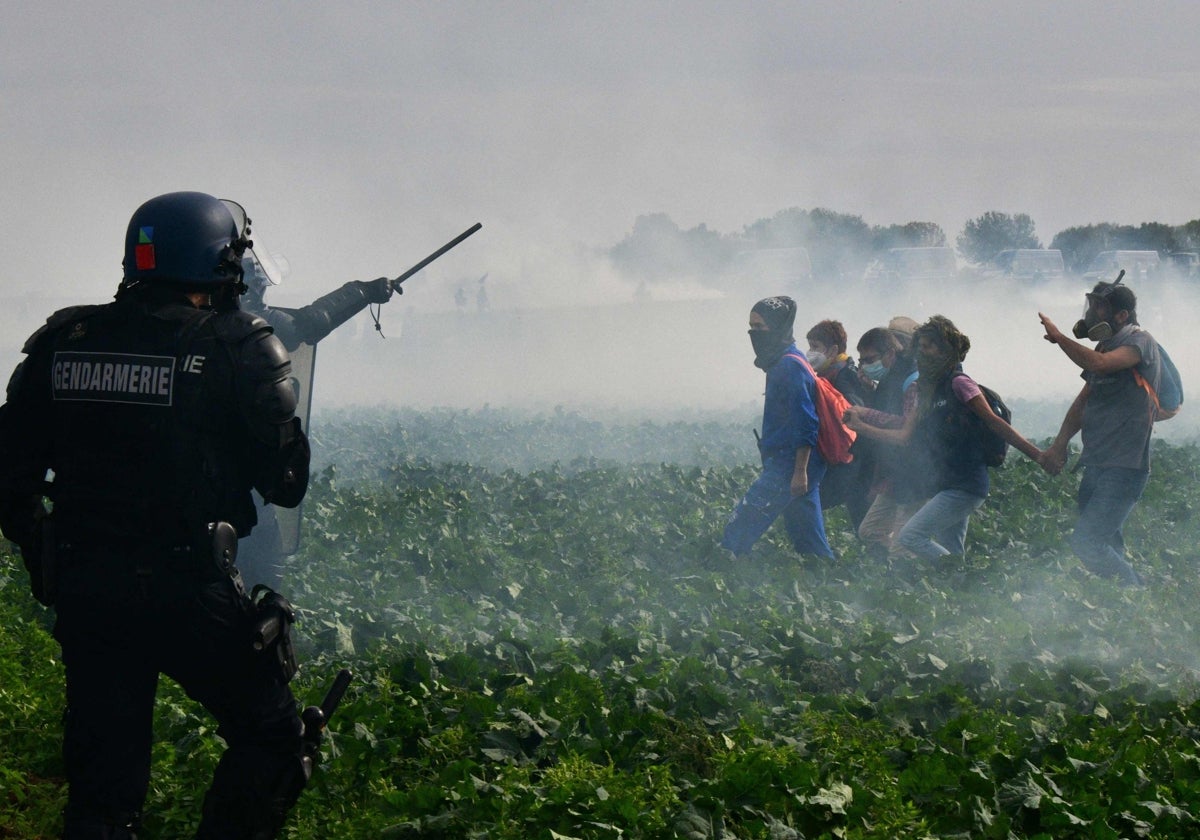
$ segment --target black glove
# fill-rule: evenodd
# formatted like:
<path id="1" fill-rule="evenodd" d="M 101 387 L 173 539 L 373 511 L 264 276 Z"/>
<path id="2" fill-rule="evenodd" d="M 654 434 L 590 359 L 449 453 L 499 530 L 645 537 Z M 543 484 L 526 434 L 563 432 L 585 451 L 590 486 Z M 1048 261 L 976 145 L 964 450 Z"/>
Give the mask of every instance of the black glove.
<path id="1" fill-rule="evenodd" d="M 391 282 L 386 276 L 370 281 L 355 281 L 369 304 L 380 304 L 388 302 L 393 292 Z"/>

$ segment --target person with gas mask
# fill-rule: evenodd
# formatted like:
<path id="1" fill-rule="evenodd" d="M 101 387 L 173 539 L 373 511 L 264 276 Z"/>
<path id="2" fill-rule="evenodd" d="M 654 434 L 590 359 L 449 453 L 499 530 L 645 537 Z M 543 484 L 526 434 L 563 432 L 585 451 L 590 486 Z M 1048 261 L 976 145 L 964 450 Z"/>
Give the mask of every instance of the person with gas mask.
<path id="1" fill-rule="evenodd" d="M 154 701 L 160 673 L 169 676 L 214 716 L 227 746 L 203 802 L 198 838 L 271 838 L 277 835 L 312 770 L 296 700 L 288 685 L 296 664 L 286 631 L 260 653 L 251 642 L 261 608 L 245 593 L 235 565 L 237 537 L 255 526 L 252 487 L 273 504 L 295 507 L 306 493 L 310 448 L 297 420 L 287 352 L 264 321 L 238 309 L 243 257 L 254 252 L 242 207 L 199 192 L 175 192 L 148 200 L 132 215 L 126 234 L 123 278 L 113 303 L 61 309 L 28 340 L 0 411 L 0 529 L 19 546 L 37 599 L 55 609 L 54 635 L 61 645 L 67 692 L 63 751 L 68 790 L 64 816 L 64 840 L 129 840 L 136 837 L 150 779 Z"/>
<path id="2" fill-rule="evenodd" d="M 1079 515 L 1069 545 L 1088 571 L 1127 585 L 1141 586 L 1144 580 L 1127 560 L 1122 527 L 1138 502 L 1147 483 L 1150 466 L 1150 438 L 1156 411 L 1154 395 L 1160 390 L 1162 367 L 1157 341 L 1137 324 L 1135 293 L 1118 278 L 1114 283 L 1100 282 L 1087 294 L 1084 316 L 1072 327 L 1074 338 L 1065 335 L 1046 314 L 1038 313 L 1048 341 L 1057 345 L 1080 370 L 1084 385 L 1067 412 L 1057 436 L 1048 450 L 1057 472 L 1065 466 L 1070 439 L 1082 432 L 1082 451 L 1079 461 L 1084 470 L 1077 494 Z M 1095 349 L 1082 344 L 1083 340 L 1096 342 Z"/>
<path id="3" fill-rule="evenodd" d="M 268 321 L 288 352 L 294 354 L 303 344 L 313 348 L 333 331 L 369 306 L 387 303 L 393 294 L 393 285 L 387 277 L 368 281 L 351 281 L 305 306 L 295 309 L 269 306 L 265 299 L 267 291 L 282 282 L 283 272 L 274 259 L 265 257 L 244 259 L 245 284 L 247 289 L 240 302 L 241 308 Z M 285 551 L 278 518 L 273 507 L 255 493 L 258 526 L 239 542 L 239 565 L 247 587 L 261 584 L 276 590 L 282 588 Z M 295 369 L 296 383 L 305 400 L 311 391 L 313 353 L 304 356 L 310 363 L 304 370 Z"/>
<path id="4" fill-rule="evenodd" d="M 818 420 L 815 403 L 817 387 L 812 370 L 794 343 L 793 331 L 797 305 L 790 297 L 778 296 L 759 300 L 750 311 L 749 334 L 755 354 L 754 365 L 766 373 L 766 388 L 761 435 L 757 436 L 763 471 L 734 509 L 724 531 L 721 546 L 741 559 L 749 554 L 753 545 L 782 513 L 793 548 L 800 554 L 830 559 L 834 556 L 826 537 L 818 487 L 827 467 L 817 450 Z"/>

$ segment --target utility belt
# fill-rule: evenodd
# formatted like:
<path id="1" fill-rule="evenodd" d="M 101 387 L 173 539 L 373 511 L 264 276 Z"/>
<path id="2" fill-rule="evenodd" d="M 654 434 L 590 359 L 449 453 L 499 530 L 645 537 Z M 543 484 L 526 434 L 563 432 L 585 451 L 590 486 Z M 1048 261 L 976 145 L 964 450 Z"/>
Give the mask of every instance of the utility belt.
<path id="1" fill-rule="evenodd" d="M 46 606 L 55 604 L 59 576 L 68 570 L 100 562 L 112 567 L 114 574 L 131 573 L 146 583 L 157 574 L 170 575 L 180 580 L 202 585 L 228 578 L 232 579 L 239 591 L 244 593 L 236 562 L 238 536 L 233 526 L 224 522 L 211 523 L 191 541 L 167 542 L 120 537 L 57 521 L 53 514 L 39 519 L 31 544 L 22 547 L 22 554 L 29 571 L 34 597 Z"/>
<path id="2" fill-rule="evenodd" d="M 52 516 L 40 521 L 38 571 L 30 570 L 35 597 L 48 607 L 55 602 L 57 575 L 63 569 L 85 564 L 105 556 L 118 556 L 128 562 L 147 590 L 149 579 L 159 572 L 192 577 L 198 583 L 214 583 L 225 578 L 231 579 L 243 601 L 250 630 L 247 643 L 284 683 L 291 681 L 298 669 L 290 630 L 295 620 L 295 610 L 284 596 L 260 584 L 247 595 L 237 566 L 238 532 L 229 522 L 210 522 L 202 534 L 190 542 L 157 544 L 130 540 L 72 530 L 69 537 L 60 533 Z"/>
<path id="3" fill-rule="evenodd" d="M 44 545 L 52 546 L 62 566 L 90 563 L 95 557 L 118 556 L 134 558 L 140 562 L 177 570 L 192 568 L 201 573 L 210 572 L 214 579 L 230 574 L 236 560 L 238 534 L 236 529 L 226 521 L 209 523 L 192 537 L 154 538 L 118 535 L 100 530 L 56 521 L 50 517 L 43 521 Z"/>

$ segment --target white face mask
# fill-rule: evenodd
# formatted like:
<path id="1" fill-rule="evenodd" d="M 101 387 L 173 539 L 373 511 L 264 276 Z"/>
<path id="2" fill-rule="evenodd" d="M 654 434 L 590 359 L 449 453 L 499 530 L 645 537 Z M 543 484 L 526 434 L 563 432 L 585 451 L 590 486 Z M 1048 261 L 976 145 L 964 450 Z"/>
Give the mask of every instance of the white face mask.
<path id="1" fill-rule="evenodd" d="M 811 366 L 818 369 L 824 366 L 828 360 L 825 354 L 819 351 L 814 350 L 810 350 L 806 355 Z"/>

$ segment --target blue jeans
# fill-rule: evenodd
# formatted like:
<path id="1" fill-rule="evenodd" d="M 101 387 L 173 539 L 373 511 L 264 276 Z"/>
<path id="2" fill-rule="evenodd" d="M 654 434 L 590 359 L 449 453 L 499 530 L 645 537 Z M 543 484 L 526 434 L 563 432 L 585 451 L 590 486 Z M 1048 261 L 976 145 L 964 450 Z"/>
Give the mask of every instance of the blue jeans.
<path id="1" fill-rule="evenodd" d="M 807 470 L 808 492 L 801 496 L 791 496 L 790 483 L 794 468 L 794 458 L 766 458 L 760 476 L 750 487 L 729 518 L 721 545 L 739 557 L 748 554 L 754 544 L 782 513 L 786 530 L 796 552 L 832 559 L 834 555 L 827 541 L 820 501 L 819 484 L 827 467 L 814 449 L 810 457 Z"/>
<path id="2" fill-rule="evenodd" d="M 1141 578 L 1125 558 L 1125 549 L 1122 531 L 1123 525 L 1142 494 L 1148 479 L 1148 471 L 1127 468 L 1087 466 L 1084 471 L 1077 497 L 1080 516 L 1070 540 L 1072 550 L 1090 572 L 1102 577 L 1114 578 L 1125 584 L 1141 584 Z"/>
<path id="3" fill-rule="evenodd" d="M 935 560 L 948 555 L 961 555 L 965 553 L 965 539 L 970 515 L 984 503 L 984 497 L 953 489 L 939 491 L 917 511 L 900 530 L 898 540 L 899 546 L 924 559 Z"/>

